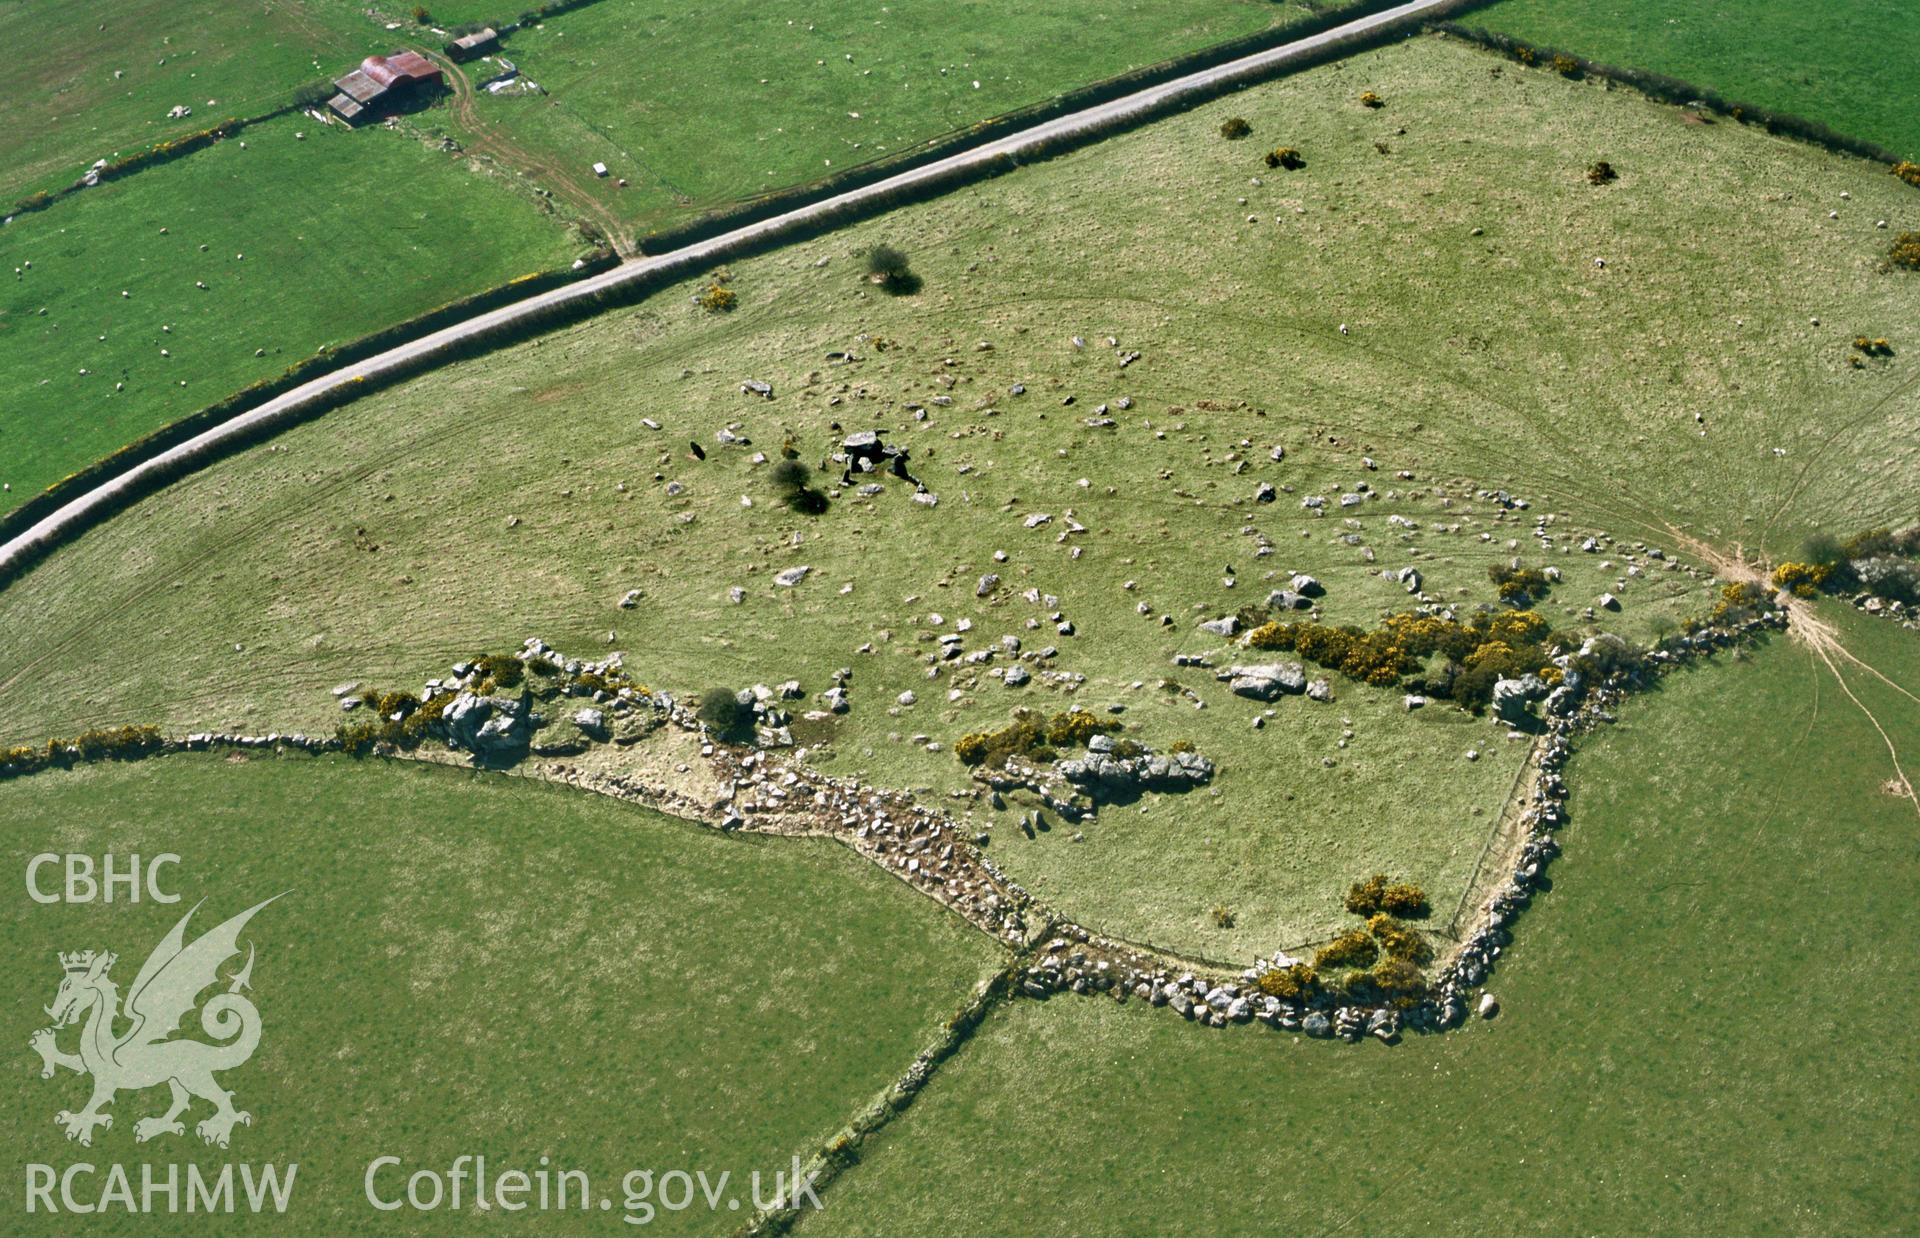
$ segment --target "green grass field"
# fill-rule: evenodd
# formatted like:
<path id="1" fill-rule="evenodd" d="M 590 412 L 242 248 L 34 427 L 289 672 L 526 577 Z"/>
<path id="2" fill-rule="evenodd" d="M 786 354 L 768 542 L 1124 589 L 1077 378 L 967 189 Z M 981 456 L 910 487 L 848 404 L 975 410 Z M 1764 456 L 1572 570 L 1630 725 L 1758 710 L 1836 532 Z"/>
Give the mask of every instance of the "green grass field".
<path id="1" fill-rule="evenodd" d="M 9 48 L 9 88 L 0 94 L 0 213 L 29 191 L 58 189 L 76 181 L 94 160 L 124 154 L 232 117 L 263 114 L 287 103 L 298 86 L 341 74 L 389 37 L 359 13 L 344 6 L 284 0 L 234 6 L 211 0 L 118 0 L 113 6 L 22 4 L 0 6 L 0 41 Z M 184 104 L 192 115 L 173 120 L 168 111 Z"/>
<path id="2" fill-rule="evenodd" d="M 999 959 L 985 936 L 833 843 L 723 836 L 624 804 L 521 780 L 434 768 L 300 759 L 234 761 L 194 757 L 51 774 L 0 785 L 0 833 L 15 880 L 39 851 L 181 856 L 161 882 L 182 904 L 46 905 L 10 898 L 0 931 L 14 959 L 3 988 L 16 1036 L 4 1087 L 5 1138 L 16 1162 L 126 1164 L 137 1180 L 140 1163 L 299 1163 L 288 1223 L 301 1233 L 416 1232 L 430 1221 L 472 1221 L 475 1213 L 377 1214 L 363 1201 L 361 1176 L 375 1156 L 400 1156 L 407 1166 L 383 1190 L 419 1167 L 445 1171 L 460 1154 L 485 1154 L 494 1168 L 578 1167 L 620 1207 L 619 1180 L 628 1169 L 732 1171 L 743 1194 L 748 1171 L 786 1168 L 892 1081 Z M 258 953 L 250 980 L 264 1029 L 257 1055 L 222 1078 L 252 1119 L 223 1151 L 189 1136 L 136 1145 L 133 1120 L 165 1108 L 165 1089 L 121 1095 L 90 1151 L 67 1143 L 52 1115 L 86 1102 L 85 1083 L 67 1071 L 44 1081 L 26 1047 L 61 979 L 54 951 L 114 950 L 123 997 L 152 946 L 200 898 L 188 938 L 283 890 L 245 931 Z M 729 1232 L 742 1214 L 697 1210 L 658 1218 L 671 1229 Z M 71 1219 L 15 1216 L 16 1232 L 64 1232 Z M 124 1213 L 91 1219 L 133 1229 Z"/>
<path id="3" fill-rule="evenodd" d="M 1882 144 L 1911 159 L 1920 154 L 1920 120 L 1911 104 L 1911 91 L 1900 88 L 1899 51 L 1920 45 L 1920 9 L 1902 0 L 1848 0 L 1811 6 L 1782 3 L 1729 6 L 1696 0 L 1658 5 L 1641 0 L 1498 0 L 1459 19 L 1466 25 L 1484 27 L 1616 65 L 1648 69 L 1710 88 L 1728 97 L 1822 122 L 1841 133 Z"/>
<path id="4" fill-rule="evenodd" d="M 1601 554 L 1553 553 L 1569 576 L 1544 613 L 1575 630 L 1603 589 L 1625 604 L 1607 623 L 1637 637 L 1707 601 L 1693 578 L 1624 559 L 1638 540 L 1674 551 L 1674 528 L 1717 545 L 1788 554 L 1816 527 L 1847 531 L 1908 516 L 1920 410 L 1907 353 L 1858 371 L 1845 363 L 1853 334 L 1892 332 L 1920 306 L 1920 280 L 1883 272 L 1877 217 L 1912 210 L 1912 193 L 1876 169 L 1731 126 L 1695 127 L 1630 95 L 1506 67 L 1471 49 L 1431 39 L 1309 72 L 929 204 L 733 267 L 743 307 L 716 319 L 687 305 L 692 286 L 346 408 L 188 480 L 81 539 L 0 597 L 0 742 L 142 720 L 177 728 L 322 729 L 340 718 L 326 688 L 349 677 L 413 685 L 457 658 L 538 635 L 571 652 L 620 647 L 640 678 L 683 692 L 796 677 L 817 693 L 839 665 L 855 668 L 853 713 L 804 739 L 823 769 L 941 793 L 967 785 L 954 756 L 918 745 L 1003 724 L 1014 705 L 1124 704 L 1133 735 L 1155 746 L 1189 738 L 1223 766 L 1217 787 L 1027 841 L 1001 816 L 990 851 L 1017 878 L 1090 926 L 1233 960 L 1331 933 L 1343 885 L 1378 868 L 1420 879 L 1441 908 L 1458 900 L 1521 760 L 1518 744 L 1443 707 L 1405 715 L 1398 693 L 1340 684 L 1336 704 L 1282 701 L 1266 730 L 1205 671 L 1172 668 L 1173 654 L 1221 648 L 1193 628 L 1305 570 L 1327 583 L 1329 616 L 1363 623 L 1410 601 L 1378 571 L 1417 564 L 1434 592 L 1470 605 L 1491 595 L 1484 569 L 1534 551 L 1533 517 L 1550 514 L 1560 548 L 1597 529 L 1623 539 Z M 929 509 L 896 484 L 871 501 L 849 494 L 817 521 L 781 510 L 750 456 L 792 437 L 806 460 L 826 453 L 834 426 L 884 428 L 940 497 Z M 977 670 L 927 675 L 934 640 L 964 617 L 969 650 L 1014 635 L 1086 683 L 1010 689 Z M 857 253 L 882 238 L 906 245 L 925 288 L 895 300 L 866 288 Z M 1299 501 L 1365 481 L 1384 497 L 1313 519 Z M 1536 505 L 1500 522 L 1474 486 L 1506 486 Z M 1267 172 L 1259 152 L 1285 142 L 1306 152 L 1305 171 Z M 1582 172 L 1598 156 L 1622 170 L 1616 185 L 1589 187 Z M 1229 144 L 1215 131 L 1234 112 L 1252 120 L 1254 138 Z M 1251 502 L 1259 481 L 1294 487 L 1269 508 Z M 814 572 L 791 591 L 771 577 L 798 563 Z M 740 394 L 747 377 L 774 383 L 771 403 Z M 754 446 L 721 448 L 715 433 L 731 422 Z M 1207 710 L 1158 688 L 1163 677 L 1194 691 Z M 973 597 L 986 571 L 1004 578 L 995 599 Z M 1115 427 L 1086 426 L 1104 402 Z"/>
<path id="5" fill-rule="evenodd" d="M 775 7 L 743 0 L 686 9 L 656 0 L 605 0 L 511 36 L 504 53 L 549 95 L 479 95 L 480 118 L 574 173 L 618 215 L 644 231 L 699 210 L 817 179 L 1105 77 L 1306 16 L 1305 6 L 1268 0 L 1111 0 L 1071 8 L 1028 0 L 980 0 L 899 10 L 828 0 Z M 606 162 L 611 176 L 598 182 L 588 170 L 594 162 Z M 471 70 L 479 81 L 492 74 L 481 64 Z"/>
<path id="6" fill-rule="evenodd" d="M 506 183 L 403 134 L 379 129 L 351 132 L 294 115 L 179 160 L 91 190 L 14 222 L 5 230 L 9 268 L 0 277 L 0 389 L 12 393 L 0 415 L 0 511 L 9 510 L 47 485 L 138 437 L 307 357 L 323 345 L 339 343 L 529 272 L 562 266 L 585 246 Z"/>
<path id="7" fill-rule="evenodd" d="M 1066 997 L 996 1015 L 830 1193 L 827 1212 L 802 1230 L 820 1233 L 1166 1233 L 1206 1216 L 1279 1233 L 1674 1232 L 1898 1232 L 1919 1202 L 1913 1177 L 1898 1168 L 1920 1129 L 1908 1100 L 1920 1079 L 1905 1040 L 1914 1014 L 1906 962 L 1920 941 L 1904 909 L 1916 880 L 1914 803 L 1880 791 L 1893 771 L 1880 736 L 1805 649 L 1778 637 L 1749 663 L 1681 675 L 1588 741 L 1569 769 L 1572 817 L 1550 891 L 1526 914 L 1492 987 L 1504 1003 L 1499 1018 L 1444 1037 L 1349 1047 L 1248 1028 L 1210 1034 L 1141 1004 Z M 1920 704 L 1850 666 L 1844 677 L 1899 747 L 1910 774 L 1920 746 Z M 1911 635 L 1880 622 L 1835 615 L 1858 655 L 1912 684 Z"/>

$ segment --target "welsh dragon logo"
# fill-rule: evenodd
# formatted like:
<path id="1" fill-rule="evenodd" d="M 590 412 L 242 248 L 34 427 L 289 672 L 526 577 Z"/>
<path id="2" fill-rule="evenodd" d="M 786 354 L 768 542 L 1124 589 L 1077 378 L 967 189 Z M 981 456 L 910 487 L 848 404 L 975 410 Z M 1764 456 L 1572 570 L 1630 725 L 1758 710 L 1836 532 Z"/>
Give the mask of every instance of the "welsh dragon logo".
<path id="1" fill-rule="evenodd" d="M 130 986 L 124 1013 L 119 1006 L 119 989 L 109 975 L 117 955 L 92 951 L 57 955 L 65 976 L 47 1013 L 55 1025 L 36 1032 L 29 1043 L 43 1060 L 42 1078 L 52 1078 L 60 1066 L 92 1078 L 92 1098 L 78 1114 L 63 1110 L 54 1119 L 71 1140 L 90 1146 L 96 1128 L 112 1128 L 113 1117 L 103 1111 L 121 1091 L 142 1091 L 166 1082 L 171 1090 L 171 1103 L 163 1116 L 139 1118 L 134 1124 L 135 1140 L 143 1142 L 165 1134 L 184 1135 L 181 1116 L 197 1098 L 211 1103 L 216 1111 L 194 1127 L 205 1142 L 226 1148 L 234 1125 L 251 1123 L 251 1114 L 233 1107 L 232 1096 L 214 1076 L 248 1062 L 259 1042 L 262 1026 L 258 1009 L 240 990 L 249 988 L 254 957 L 250 943 L 245 965 L 230 978 L 226 992 L 214 994 L 199 1006 L 200 1028 L 219 1043 L 170 1038 L 203 991 L 219 982 L 218 968 L 239 953 L 238 936 L 251 918 L 275 899 L 267 899 L 185 945 L 185 928 L 200 904 L 187 912 L 150 954 Z M 59 1030 L 84 1020 L 78 1055 L 61 1051 L 54 1040 Z M 116 1023 L 131 1023 L 124 1031 L 116 1031 Z"/>

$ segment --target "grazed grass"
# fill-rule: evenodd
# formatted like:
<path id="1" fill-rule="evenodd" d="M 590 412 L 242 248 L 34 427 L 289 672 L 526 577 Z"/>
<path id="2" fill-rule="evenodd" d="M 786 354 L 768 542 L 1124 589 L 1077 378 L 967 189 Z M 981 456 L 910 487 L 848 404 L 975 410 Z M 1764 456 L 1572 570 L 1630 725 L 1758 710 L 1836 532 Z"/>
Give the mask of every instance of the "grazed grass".
<path id="1" fill-rule="evenodd" d="M 1898 82 L 1911 66 L 1900 61 L 1920 40 L 1920 10 L 1897 0 L 1845 0 L 1813 6 L 1774 4 L 1745 6 L 1737 13 L 1703 0 L 1658 4 L 1637 0 L 1499 0 L 1461 20 L 1561 48 L 1603 62 L 1649 69 L 1708 87 L 1732 98 L 1819 121 L 1842 133 L 1871 140 L 1913 157 L 1920 152 L 1920 122 Z"/>
<path id="2" fill-rule="evenodd" d="M 75 181 L 94 160 L 131 152 L 231 117 L 263 114 L 289 101 L 298 86 L 337 75 L 389 38 L 359 13 L 344 6 L 289 0 L 236 5 L 209 0 L 118 0 L 112 5 L 13 4 L 0 9 L 0 40 L 9 50 L 9 88 L 0 93 L 0 214 L 29 191 L 60 188 Z M 169 119 L 168 112 L 181 104 L 193 110 L 187 118 Z"/>
<path id="3" fill-rule="evenodd" d="M 1625 575 L 1634 540 L 1670 548 L 1669 524 L 1710 541 L 1784 553 L 1810 529 L 1884 524 L 1908 511 L 1919 413 L 1907 354 L 1863 371 L 1845 365 L 1848 340 L 1913 316 L 1920 284 L 1880 272 L 1876 214 L 1896 214 L 1908 191 L 1877 170 L 1730 126 L 1688 128 L 1670 110 L 1543 74 L 1489 73 L 1491 57 L 1424 40 L 1327 67 L 818 242 L 735 265 L 741 309 L 717 319 L 686 303 L 696 285 L 352 406 L 186 482 L 61 552 L 0 599 L 0 726 L 9 741 L 118 722 L 317 729 L 339 718 L 325 688 L 347 677 L 412 684 L 456 658 L 539 635 L 569 650 L 621 648 L 643 679 L 682 691 L 798 676 L 811 693 L 853 667 L 854 712 L 798 734 L 824 768 L 938 793 L 967 786 L 953 754 L 916 745 L 1003 724 L 1014 705 L 1123 704 L 1134 735 L 1155 746 L 1186 737 L 1222 763 L 1218 787 L 1026 841 L 998 814 L 991 851 L 1013 874 L 1073 915 L 1117 933 L 1229 959 L 1331 933 L 1344 883 L 1377 869 L 1420 879 L 1443 908 L 1457 899 L 1521 757 L 1500 732 L 1437 708 L 1406 716 L 1395 693 L 1340 684 L 1337 704 L 1283 701 L 1265 729 L 1205 671 L 1173 669 L 1172 655 L 1221 648 L 1193 627 L 1307 570 L 1327 583 L 1329 616 L 1362 623 L 1410 602 L 1379 570 L 1417 564 L 1434 594 L 1470 605 L 1489 597 L 1488 564 L 1541 557 L 1528 530 L 1548 513 L 1567 580 L 1544 613 L 1573 629 L 1603 589 L 1624 600 L 1610 625 L 1637 636 L 1705 604 L 1697 581 L 1642 558 L 1646 576 Z M 817 463 L 835 424 L 885 429 L 940 498 L 928 509 L 896 483 L 871 501 L 848 494 L 817 521 L 781 509 L 750 456 L 793 442 Z M 1014 635 L 1087 683 L 1011 690 L 978 670 L 927 677 L 934 639 L 970 618 L 969 650 Z M 906 246 L 925 287 L 914 297 L 872 295 L 858 276 L 860 250 L 884 239 Z M 1384 497 L 1313 519 L 1298 504 L 1366 480 Z M 1536 505 L 1499 521 L 1475 486 L 1505 486 Z M 1304 172 L 1267 173 L 1259 149 L 1284 142 L 1306 152 Z M 1595 156 L 1612 160 L 1622 179 L 1598 190 L 1581 175 Z M 1219 141 L 1221 118 L 1249 117 L 1256 143 Z M 1592 529 L 1624 539 L 1593 556 L 1571 550 Z M 1294 487 L 1269 508 L 1251 501 L 1260 480 Z M 797 563 L 814 571 L 791 591 L 771 577 Z M 739 393 L 746 377 L 774 383 L 771 403 Z M 1157 688 L 1163 676 L 1195 691 L 1207 710 Z M 730 422 L 754 445 L 721 448 L 715 432 Z M 991 600 L 973 596 L 988 571 L 1004 577 Z M 1217 902 L 1238 913 L 1230 931 L 1207 916 Z M 1089 530 L 1061 539 L 1069 509 Z M 1086 426 L 1102 402 L 1116 426 Z"/>
<path id="4" fill-rule="evenodd" d="M 299 1163 L 287 1224 L 305 1233 L 336 1233 L 385 1221 L 413 1233 L 428 1217 L 374 1212 L 363 1197 L 362 1176 L 375 1156 L 400 1156 L 406 1166 L 379 1181 L 383 1195 L 419 1167 L 444 1173 L 459 1155 L 486 1155 L 493 1169 L 582 1168 L 618 1210 L 628 1169 L 731 1171 L 743 1197 L 749 1171 L 784 1169 L 890 1081 L 998 959 L 986 937 L 833 843 L 722 836 L 627 805 L 523 780 L 431 768 L 295 759 L 173 758 L 29 778 L 0 786 L 0 843 L 16 876 L 39 851 L 181 856 L 161 882 L 182 904 L 40 905 L 15 892 L 0 923 L 11 957 L 3 988 L 19 1039 L 4 1086 L 5 1138 L 23 1162 L 101 1164 L 77 1193 L 102 1188 L 106 1164 L 177 1163 Z M 43 1081 L 24 1046 L 61 979 L 53 951 L 114 950 L 123 994 L 151 948 L 199 898 L 189 937 L 284 889 L 246 930 L 258 955 L 250 976 L 264 1031 L 256 1057 L 222 1077 L 252 1118 L 222 1151 L 190 1134 L 206 1105 L 188 1113 L 189 1136 L 136 1145 L 133 1120 L 165 1108 L 165 1089 L 121 1095 L 90 1153 L 66 1142 L 52 1115 L 85 1103 L 85 1082 L 68 1072 Z M 657 1218 L 683 1230 L 730 1230 L 739 1218 L 723 1207 Z M 55 1231 L 67 1218 L 19 1217 L 10 1228 Z M 90 1219 L 132 1229 L 124 1212 Z"/>
<path id="5" fill-rule="evenodd" d="M 670 223 L 687 213 L 816 179 L 1121 72 L 1307 16 L 1305 6 L 1268 0 L 1108 0 L 1072 6 L 1013 0 L 887 8 L 829 0 L 777 6 L 739 0 L 688 8 L 651 0 L 605 0 L 513 35 L 505 53 L 546 95 L 480 95 L 481 116 L 577 171 L 610 208 L 642 229 Z M 587 171 L 596 160 L 608 164 L 610 178 L 597 182 Z"/>
<path id="6" fill-rule="evenodd" d="M 10 269 L 0 280 L 0 479 L 12 488 L 0 497 L 0 511 L 10 510 L 50 483 L 153 430 L 308 357 L 323 345 L 340 343 L 523 274 L 563 265 L 586 247 L 503 183 L 401 133 L 375 129 L 351 132 L 295 116 L 265 124 L 186 158 L 84 192 L 45 211 L 20 217 L 4 230 Z"/>
<path id="7" fill-rule="evenodd" d="M 813 1233 L 1029 1232 L 1116 1233 L 1173 1229 L 1195 1215 L 1236 1216 L 1272 1232 L 1481 1233 L 1539 1226 L 1586 1232 L 1898 1230 L 1915 1205 L 1914 1181 L 1896 1169 L 1917 1132 L 1908 1096 L 1920 1081 L 1904 1036 L 1915 1015 L 1906 962 L 1920 941 L 1903 910 L 1916 877 L 1911 808 L 1876 789 L 1890 769 L 1877 735 L 1803 648 L 1777 638 L 1749 664 L 1683 675 L 1590 740 L 1569 768 L 1573 816 L 1551 890 L 1525 915 L 1493 986 L 1504 1004 L 1499 1018 L 1441 1038 L 1350 1048 L 1249 1029 L 1210 1033 L 1137 1003 L 1064 998 L 999 1014 L 834 1189 Z M 1846 641 L 1889 670 L 1913 666 L 1910 635 L 1870 620 L 1844 622 Z M 1903 747 L 1920 746 L 1920 711 L 1896 693 L 1855 685 Z"/>

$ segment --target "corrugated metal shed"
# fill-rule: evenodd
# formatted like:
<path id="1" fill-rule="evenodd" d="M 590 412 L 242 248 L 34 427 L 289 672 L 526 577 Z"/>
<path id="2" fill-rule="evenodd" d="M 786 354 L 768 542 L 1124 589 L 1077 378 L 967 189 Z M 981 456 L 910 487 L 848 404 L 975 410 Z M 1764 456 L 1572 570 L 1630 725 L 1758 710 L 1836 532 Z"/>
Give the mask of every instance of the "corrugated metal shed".
<path id="1" fill-rule="evenodd" d="M 494 47 L 497 43 L 498 34 L 491 26 L 457 38 L 450 45 L 449 51 L 455 59 L 462 60 L 478 55 Z"/>
<path id="2" fill-rule="evenodd" d="M 386 92 L 387 85 L 359 68 L 341 78 L 336 80 L 335 84 L 342 94 L 363 105 L 370 103 Z"/>

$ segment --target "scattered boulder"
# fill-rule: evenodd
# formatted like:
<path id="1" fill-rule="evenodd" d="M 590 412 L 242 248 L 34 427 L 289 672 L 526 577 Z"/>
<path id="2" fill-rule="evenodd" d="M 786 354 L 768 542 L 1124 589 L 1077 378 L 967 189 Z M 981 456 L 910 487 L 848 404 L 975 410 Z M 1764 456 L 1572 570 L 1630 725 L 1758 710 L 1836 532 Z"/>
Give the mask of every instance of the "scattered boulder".
<path id="1" fill-rule="evenodd" d="M 1495 683 L 1491 697 L 1492 710 L 1498 720 L 1510 725 L 1524 721 L 1530 716 L 1528 707 L 1531 702 L 1546 696 L 1549 690 L 1545 682 L 1536 675 L 1530 673 L 1517 678 L 1502 678 Z"/>
<path id="2" fill-rule="evenodd" d="M 1283 695 L 1304 693 L 1307 686 L 1304 669 L 1300 663 L 1274 663 L 1265 665 L 1247 666 L 1235 665 L 1217 674 L 1216 678 L 1228 682 L 1230 690 L 1236 695 L 1262 701 L 1271 701 Z"/>

